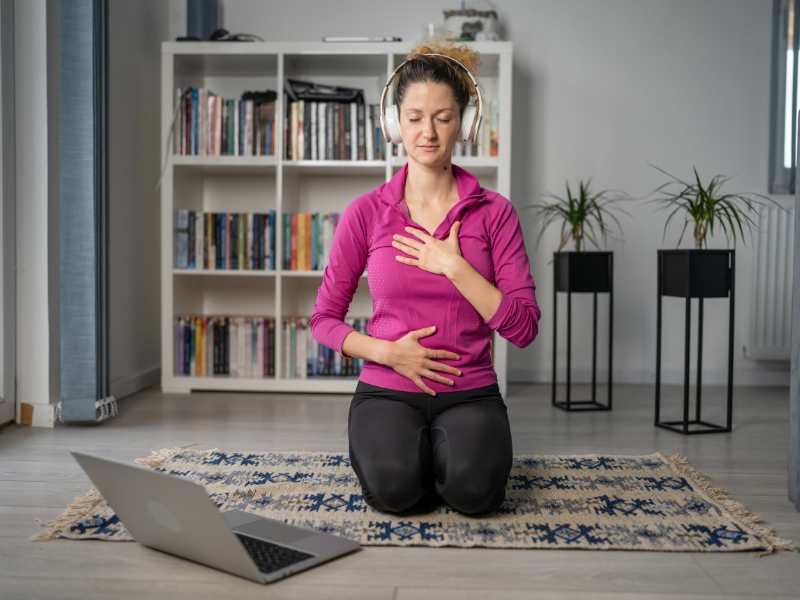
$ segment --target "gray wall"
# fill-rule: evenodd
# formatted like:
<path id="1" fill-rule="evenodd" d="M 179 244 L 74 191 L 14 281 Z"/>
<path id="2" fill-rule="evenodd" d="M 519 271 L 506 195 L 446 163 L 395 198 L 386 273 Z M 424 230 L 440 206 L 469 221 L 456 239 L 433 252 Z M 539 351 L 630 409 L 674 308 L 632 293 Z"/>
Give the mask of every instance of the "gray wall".
<path id="1" fill-rule="evenodd" d="M 552 331 L 552 265 L 548 263 L 556 242 L 555 232 L 534 248 L 538 224 L 531 211 L 519 209 L 545 192 L 563 194 L 565 178 L 576 188 L 577 177 L 591 177 L 596 189 L 619 188 L 641 198 L 667 180 L 649 162 L 685 179 L 695 165 L 705 180 L 718 173 L 730 176 L 730 191 L 766 192 L 768 158 L 771 2 L 760 0 L 570 0 L 548 1 L 509 0 L 492 2 L 499 12 L 506 39 L 514 42 L 512 198 L 522 217 L 543 317 L 539 339 L 523 351 L 509 345 L 509 380 L 549 380 Z M 407 41 L 419 41 L 428 22 L 442 22 L 442 9 L 455 8 L 458 3 L 404 2 L 345 0 L 330 3 L 299 0 L 289 3 L 252 0 L 222 0 L 222 25 L 232 32 L 256 33 L 269 41 L 318 40 L 324 35 L 398 35 Z M 625 243 L 611 241 L 608 248 L 615 251 L 615 382 L 654 382 L 656 304 L 656 248 L 676 246 L 681 225 L 673 226 L 662 244 L 661 239 L 665 215 L 650 204 L 630 208 L 635 220 L 623 220 Z M 761 363 L 746 358 L 751 302 L 752 240 L 737 245 L 737 283 L 734 382 L 789 385 L 788 363 Z M 723 382 L 727 374 L 727 300 L 706 300 L 703 383 Z M 682 382 L 683 352 L 683 302 L 669 298 L 664 303 L 665 333 L 663 351 L 663 382 Z M 591 296 L 573 299 L 573 374 L 588 374 L 590 364 Z M 723 236 L 710 241 L 709 247 L 727 247 Z M 599 348 L 604 348 L 606 329 L 602 320 Z M 605 315 L 606 300 L 601 297 L 598 314 Z M 562 320 L 560 349 L 564 349 L 565 326 Z M 690 230 L 681 247 L 692 245 Z M 563 298 L 559 317 L 566 314 Z M 585 309 L 589 318 L 575 315 Z"/>
<path id="2" fill-rule="evenodd" d="M 111 393 L 119 398 L 160 381 L 160 194 L 155 188 L 160 170 L 160 42 L 175 38 L 170 28 L 175 21 L 173 13 L 176 3 L 151 0 L 132 3 L 121 0 L 109 0 L 109 193 L 110 199 L 109 318 L 110 372 Z"/>

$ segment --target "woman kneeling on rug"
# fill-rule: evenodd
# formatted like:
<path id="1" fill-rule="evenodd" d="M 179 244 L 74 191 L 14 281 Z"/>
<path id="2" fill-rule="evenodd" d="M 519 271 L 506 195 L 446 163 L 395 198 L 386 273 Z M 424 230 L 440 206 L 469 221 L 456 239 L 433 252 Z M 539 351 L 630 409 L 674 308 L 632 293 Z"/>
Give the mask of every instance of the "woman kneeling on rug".
<path id="1" fill-rule="evenodd" d="M 536 339 L 540 314 L 518 214 L 509 200 L 496 192 L 481 187 L 474 174 L 450 162 L 455 143 L 476 141 L 483 104 L 473 73 L 479 57 L 468 47 L 424 45 L 416 48 L 390 76 L 381 96 L 381 125 L 386 142 L 402 143 L 409 160 L 389 181 L 352 201 L 342 212 L 309 324 L 314 339 L 346 356 L 364 359 L 348 418 L 349 454 L 367 503 L 378 511 L 408 514 L 442 500 L 461 513 L 472 515 L 494 511 L 502 504 L 512 461 L 512 442 L 505 402 L 500 393 L 491 353 L 493 330 L 522 349 Z M 343 320 L 365 267 L 374 310 L 365 335 Z M 384 109 L 384 98 L 395 74 L 398 78 L 389 108 Z M 474 89 L 478 107 L 468 104 Z"/>

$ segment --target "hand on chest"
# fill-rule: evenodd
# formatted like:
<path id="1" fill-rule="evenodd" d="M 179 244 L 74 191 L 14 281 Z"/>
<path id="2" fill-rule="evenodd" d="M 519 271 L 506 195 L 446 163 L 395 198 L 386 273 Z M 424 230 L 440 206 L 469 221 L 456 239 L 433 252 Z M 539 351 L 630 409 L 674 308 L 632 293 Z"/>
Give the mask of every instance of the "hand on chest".
<path id="1" fill-rule="evenodd" d="M 427 213 L 417 218 L 397 212 L 387 221 L 375 223 L 367 268 L 372 295 L 382 292 L 395 297 L 417 296 L 422 293 L 435 293 L 434 289 L 423 290 L 422 287 L 434 287 L 458 294 L 458 290 L 444 275 L 429 272 L 419 266 L 402 261 L 402 257 L 414 260 L 416 252 L 411 246 L 419 248 L 425 245 L 425 238 L 434 238 L 438 241 L 449 240 L 451 233 L 450 226 L 457 221 L 461 224 L 455 230 L 459 254 L 476 270 L 488 280 L 494 283 L 494 272 L 491 254 L 491 243 L 480 211 L 472 211 L 452 216 L 450 225 L 446 226 L 447 212 Z M 397 242 L 405 239 L 405 243 Z"/>

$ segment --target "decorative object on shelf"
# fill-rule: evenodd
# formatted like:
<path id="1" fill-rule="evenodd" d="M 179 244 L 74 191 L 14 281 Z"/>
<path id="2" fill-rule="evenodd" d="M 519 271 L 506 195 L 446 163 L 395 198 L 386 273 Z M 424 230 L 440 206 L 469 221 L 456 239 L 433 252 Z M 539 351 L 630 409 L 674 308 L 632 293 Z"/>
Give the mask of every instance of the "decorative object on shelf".
<path id="1" fill-rule="evenodd" d="M 330 43 L 349 42 L 401 42 L 402 38 L 398 36 L 378 36 L 374 37 L 360 36 L 323 36 L 321 41 Z"/>
<path id="2" fill-rule="evenodd" d="M 487 10 L 469 9 L 465 8 L 465 2 L 462 0 L 460 9 L 443 10 L 444 22 L 444 34 L 446 39 L 453 41 L 499 41 L 499 37 L 497 24 L 498 18 L 496 10 L 492 9 Z"/>
<path id="3" fill-rule="evenodd" d="M 553 316 L 552 385 L 551 404 L 567 411 L 581 411 L 612 410 L 613 302 L 613 252 L 607 251 L 586 252 L 581 249 L 584 236 L 599 248 L 596 238 L 598 230 L 605 244 L 610 231 L 607 221 L 613 220 L 621 231 L 620 222 L 611 210 L 613 204 L 630 199 L 625 193 L 614 190 L 604 190 L 594 194 L 590 193 L 591 177 L 587 181 L 579 180 L 578 196 L 573 195 L 567 182 L 565 198 L 550 194 L 543 195 L 554 199 L 554 203 L 537 203 L 525 208 L 533 208 L 544 218 L 537 241 L 538 245 L 544 232 L 553 222 L 561 220 L 560 240 L 558 249 L 554 254 Z M 593 293 L 592 382 L 591 400 L 571 401 L 571 351 L 572 293 Z M 597 293 L 609 293 L 608 391 L 606 404 L 599 404 L 596 399 L 597 322 Z M 567 336 L 566 401 L 556 401 L 557 369 L 557 295 L 559 291 L 567 293 Z M 572 252 L 562 252 L 563 248 L 572 239 L 576 250 Z M 613 207 L 628 214 L 624 209 Z"/>
<path id="4" fill-rule="evenodd" d="M 743 222 L 751 232 L 755 224 L 749 213 L 755 213 L 763 203 L 750 196 L 760 197 L 780 207 L 774 200 L 760 194 L 752 193 L 723 194 L 719 187 L 730 178 L 716 175 L 704 187 L 696 168 L 693 167 L 695 182 L 688 183 L 655 166 L 650 165 L 673 179 L 653 190 L 657 193 L 674 184 L 680 184 L 677 192 L 664 191 L 665 195 L 651 200 L 671 210 L 664 226 L 664 235 L 671 219 L 677 212 L 684 211 L 684 224 L 678 244 L 682 241 L 687 226 L 692 222 L 695 249 L 658 250 L 657 281 L 657 336 L 656 345 L 655 426 L 686 434 L 732 432 L 734 306 L 735 298 L 735 249 L 707 249 L 707 235 L 713 232 L 715 224 L 719 224 L 728 240 L 732 237 L 735 247 L 737 226 L 744 240 Z M 702 355 L 704 298 L 722 298 L 729 297 L 727 403 L 725 425 L 714 424 L 701 418 Z M 662 296 L 685 297 L 685 345 L 683 419 L 675 421 L 661 421 L 660 413 Z M 698 334 L 696 400 L 694 420 L 689 419 L 689 400 L 691 305 L 691 298 L 698 298 Z"/>

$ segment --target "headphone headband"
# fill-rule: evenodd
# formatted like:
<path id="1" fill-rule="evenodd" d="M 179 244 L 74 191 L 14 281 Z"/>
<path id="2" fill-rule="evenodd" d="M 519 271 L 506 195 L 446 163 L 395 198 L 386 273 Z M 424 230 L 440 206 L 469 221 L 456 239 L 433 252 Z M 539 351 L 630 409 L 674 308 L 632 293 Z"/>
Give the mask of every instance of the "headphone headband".
<path id="1" fill-rule="evenodd" d="M 380 114 L 381 126 L 384 136 L 386 142 L 390 142 L 391 138 L 388 134 L 384 121 L 385 107 L 385 96 L 397 72 L 408 62 L 420 56 L 439 56 L 451 60 L 461 67 L 467 74 L 472 82 L 477 99 L 477 111 L 469 130 L 468 139 L 474 142 L 474 138 L 476 129 L 482 118 L 482 98 L 478 84 L 475 78 L 467 67 L 458 60 L 450 56 L 438 53 L 423 53 L 407 59 L 395 68 L 389 77 L 382 91 L 380 101 Z"/>

